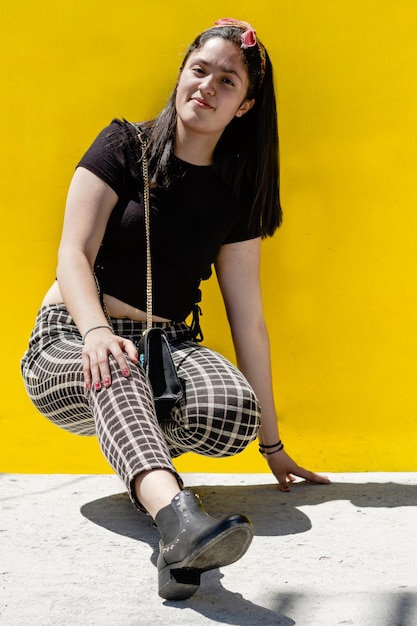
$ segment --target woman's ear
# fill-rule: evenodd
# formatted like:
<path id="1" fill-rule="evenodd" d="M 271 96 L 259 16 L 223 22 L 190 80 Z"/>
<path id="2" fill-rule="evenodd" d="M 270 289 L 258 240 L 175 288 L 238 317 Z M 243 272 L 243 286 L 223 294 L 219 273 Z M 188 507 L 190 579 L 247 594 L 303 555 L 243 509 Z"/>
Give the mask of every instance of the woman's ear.
<path id="1" fill-rule="evenodd" d="M 239 108 L 235 115 L 237 117 L 241 117 L 250 110 L 253 106 L 255 102 L 255 98 L 250 100 L 245 100 Z"/>

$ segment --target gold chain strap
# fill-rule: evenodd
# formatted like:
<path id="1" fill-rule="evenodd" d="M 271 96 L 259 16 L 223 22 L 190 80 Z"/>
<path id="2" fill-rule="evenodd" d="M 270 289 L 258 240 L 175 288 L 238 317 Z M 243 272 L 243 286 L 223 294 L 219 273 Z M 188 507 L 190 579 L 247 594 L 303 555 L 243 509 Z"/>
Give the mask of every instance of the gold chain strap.
<path id="1" fill-rule="evenodd" d="M 147 283 L 146 288 L 146 317 L 147 331 L 152 327 L 152 279 L 151 256 L 150 233 L 150 205 L 149 182 L 147 161 L 146 154 L 146 150 L 147 144 L 142 132 L 135 126 L 141 146 L 141 159 L 142 169 L 144 188 L 143 192 L 144 196 L 145 222 L 146 254 Z"/>

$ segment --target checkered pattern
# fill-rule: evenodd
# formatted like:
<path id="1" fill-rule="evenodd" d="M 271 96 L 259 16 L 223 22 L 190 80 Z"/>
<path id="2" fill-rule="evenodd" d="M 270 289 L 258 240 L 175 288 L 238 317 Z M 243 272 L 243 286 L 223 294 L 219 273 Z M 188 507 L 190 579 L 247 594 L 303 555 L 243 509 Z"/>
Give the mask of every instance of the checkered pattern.
<path id="1" fill-rule="evenodd" d="M 36 408 L 55 424 L 72 433 L 83 435 L 97 435 L 102 451 L 111 465 L 124 482 L 133 501 L 139 508 L 132 489 L 132 481 L 141 472 L 152 469 L 169 469 L 183 485 L 172 463 L 172 458 L 190 451 L 207 456 L 220 457 L 230 456 L 241 452 L 256 436 L 260 421 L 260 407 L 251 387 L 238 369 L 219 354 L 189 340 L 189 328 L 185 323 L 173 324 L 157 324 L 164 328 L 170 341 L 174 360 L 185 389 L 184 398 L 172 409 L 170 418 L 160 425 L 156 418 L 150 386 L 141 366 L 130 365 L 131 375 L 128 379 L 122 375 L 114 359 L 110 357 L 112 385 L 99 391 L 85 389 L 81 362 L 82 344 L 80 333 L 63 304 L 43 307 L 39 312 L 28 349 L 22 360 L 21 367 L 27 391 Z M 119 319 L 112 319 L 113 327 L 116 334 L 126 337 L 137 343 L 146 327 L 145 323 Z"/>

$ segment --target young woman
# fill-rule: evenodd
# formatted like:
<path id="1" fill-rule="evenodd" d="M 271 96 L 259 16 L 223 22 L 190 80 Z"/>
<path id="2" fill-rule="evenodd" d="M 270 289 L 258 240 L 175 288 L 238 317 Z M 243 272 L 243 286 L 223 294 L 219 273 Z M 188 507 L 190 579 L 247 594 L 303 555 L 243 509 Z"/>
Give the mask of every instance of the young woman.
<path id="1" fill-rule="evenodd" d="M 27 390 L 36 407 L 53 422 L 72 433 L 98 436 L 103 453 L 126 485 L 133 503 L 153 516 L 161 535 L 158 563 L 160 596 L 170 599 L 185 599 L 198 589 L 201 572 L 231 563 L 245 554 L 254 533 L 247 517 L 235 514 L 218 521 L 207 514 L 197 496 L 184 488 L 171 459 L 188 451 L 219 458 L 239 453 L 258 435 L 260 449 L 283 491 L 288 491 L 294 475 L 322 484 L 328 480 L 297 465 L 285 452 L 279 436 L 271 382 L 269 342 L 263 314 L 259 276 L 261 239 L 274 233 L 280 222 L 277 121 L 272 68 L 267 52 L 249 23 L 224 18 L 198 36 L 187 51 L 172 98 L 157 119 L 139 125 L 148 139 L 147 156 L 150 178 L 153 323 L 166 331 L 185 394 L 162 423 L 157 420 L 150 384 L 138 359 L 137 345 L 146 327 L 146 257 L 141 147 L 135 126 L 117 119 L 104 129 L 79 163 L 69 189 L 56 280 L 45 298 L 21 366 Z M 214 265 L 228 314 L 239 370 L 217 353 L 200 344 L 201 334 L 198 319 L 201 280 L 209 278 Z M 193 312 L 193 324 L 185 323 Z"/>

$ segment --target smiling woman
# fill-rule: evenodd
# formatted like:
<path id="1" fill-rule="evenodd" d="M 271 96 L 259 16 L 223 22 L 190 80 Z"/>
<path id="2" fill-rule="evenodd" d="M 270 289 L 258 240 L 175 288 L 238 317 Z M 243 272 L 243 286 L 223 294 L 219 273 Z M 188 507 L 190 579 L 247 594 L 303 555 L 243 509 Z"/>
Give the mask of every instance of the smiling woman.
<path id="1" fill-rule="evenodd" d="M 210 39 L 199 49 L 190 54 L 181 73 L 178 83 L 176 97 L 177 124 L 176 151 L 177 155 L 187 161 L 200 165 L 211 164 L 214 149 L 225 127 L 236 117 L 241 117 L 250 110 L 254 103 L 254 99 L 248 99 L 249 80 L 246 66 L 243 62 L 241 53 L 234 44 L 219 37 Z M 204 136 L 204 150 L 201 150 L 201 139 L 198 140 L 199 146 L 197 151 L 192 152 L 195 141 L 192 136 L 196 133 Z M 201 114 L 202 110 L 211 114 Z"/>
<path id="2" fill-rule="evenodd" d="M 135 505 L 153 516 L 161 535 L 158 563 L 160 596 L 171 599 L 186 599 L 198 589 L 201 572 L 235 562 L 247 551 L 253 535 L 252 525 L 246 516 L 235 514 L 220 520 L 210 517 L 195 494 L 185 491 L 172 459 L 189 451 L 212 457 L 227 457 L 243 451 L 258 435 L 260 449 L 283 490 L 289 490 L 294 474 L 319 483 L 328 480 L 299 466 L 285 453 L 279 434 L 272 389 L 268 335 L 264 319 L 259 276 L 261 237 L 272 235 L 280 223 L 277 121 L 272 69 L 267 52 L 248 23 L 224 19 L 197 37 L 186 55 L 176 87 L 165 109 L 156 119 L 138 124 L 115 120 L 103 130 L 79 162 L 68 193 L 56 280 L 45 298 L 21 366 L 28 394 L 37 408 L 55 424 L 74 434 L 97 435 L 104 455 L 124 482 Z M 147 262 L 144 229 L 150 225 L 154 324 L 164 329 L 183 388 L 183 395 L 163 419 L 157 415 L 150 382 L 138 356 L 138 345 L 146 330 Z M 200 281 L 210 276 L 214 264 L 230 324 L 239 369 L 213 350 L 201 345 L 202 335 L 199 323 Z M 192 326 L 184 321 L 193 313 Z"/>

